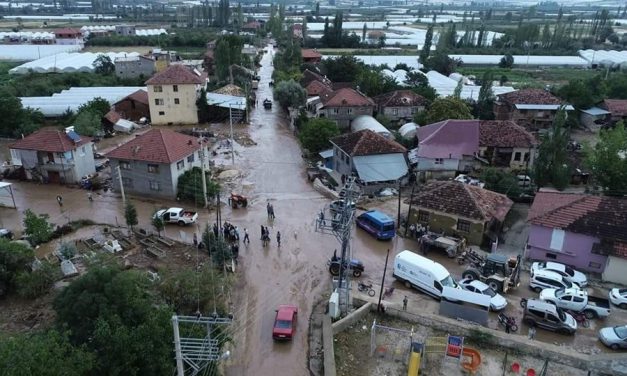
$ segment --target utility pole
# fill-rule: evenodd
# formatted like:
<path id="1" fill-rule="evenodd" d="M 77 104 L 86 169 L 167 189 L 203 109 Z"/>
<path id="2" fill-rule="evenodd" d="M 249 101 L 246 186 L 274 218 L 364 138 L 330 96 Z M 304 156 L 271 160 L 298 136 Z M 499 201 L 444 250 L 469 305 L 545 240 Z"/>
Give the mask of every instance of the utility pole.
<path id="1" fill-rule="evenodd" d="M 121 169 L 118 163 L 118 165 L 116 168 L 118 175 L 119 182 L 120 186 L 120 189 L 122 197 L 123 203 L 126 203 L 124 187 L 122 178 L 121 173 Z"/>
<path id="2" fill-rule="evenodd" d="M 383 290 L 385 281 L 385 277 L 387 269 L 389 254 L 390 250 L 388 248 L 387 251 L 384 269 L 381 285 L 380 290 L 377 308 L 377 312 L 381 312 L 382 310 L 381 299 L 382 301 Z"/>
<path id="3" fill-rule="evenodd" d="M 229 104 L 229 110 L 230 130 L 230 140 L 231 148 L 232 162 L 233 166 L 235 164 L 234 159 L 234 146 L 233 131 L 232 112 L 232 107 L 230 102 Z"/>
<path id="4" fill-rule="evenodd" d="M 206 183 L 205 168 L 205 152 L 202 137 L 199 137 L 200 150 L 201 162 L 201 176 L 202 182 L 203 198 L 204 208 L 208 208 L 207 191 Z"/>
<path id="5" fill-rule="evenodd" d="M 412 187 L 412 189 L 409 200 L 409 206 L 408 211 L 407 222 L 405 228 L 404 235 L 406 238 L 408 227 L 409 227 L 410 217 L 412 206 L 412 202 L 414 195 L 415 189 L 417 184 L 418 178 L 416 178 Z"/>

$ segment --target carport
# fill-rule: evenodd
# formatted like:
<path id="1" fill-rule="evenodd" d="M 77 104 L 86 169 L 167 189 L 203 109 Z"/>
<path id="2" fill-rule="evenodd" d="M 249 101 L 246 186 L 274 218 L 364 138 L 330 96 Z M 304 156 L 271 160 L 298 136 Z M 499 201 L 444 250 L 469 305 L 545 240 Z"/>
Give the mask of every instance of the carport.
<path id="1" fill-rule="evenodd" d="M 14 196 L 12 190 L 12 183 L 2 182 L 0 182 L 0 206 L 8 207 L 17 209 L 15 202 Z"/>

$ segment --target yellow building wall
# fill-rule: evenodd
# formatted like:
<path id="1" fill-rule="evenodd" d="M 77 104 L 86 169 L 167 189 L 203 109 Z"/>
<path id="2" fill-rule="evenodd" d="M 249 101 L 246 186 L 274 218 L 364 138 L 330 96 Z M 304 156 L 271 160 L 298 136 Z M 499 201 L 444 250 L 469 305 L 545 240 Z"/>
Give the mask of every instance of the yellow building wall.
<path id="1" fill-rule="evenodd" d="M 159 125 L 190 124 L 198 124 L 198 119 L 196 101 L 200 91 L 200 85 L 189 84 L 185 85 L 148 85 L 148 91 L 149 105 L 152 124 Z M 161 86 L 161 92 L 155 91 L 155 86 Z M 163 104 L 157 104 L 157 100 L 163 100 Z M 178 86 L 178 91 L 174 91 L 174 86 Z M 178 98 L 178 104 L 175 103 Z"/>

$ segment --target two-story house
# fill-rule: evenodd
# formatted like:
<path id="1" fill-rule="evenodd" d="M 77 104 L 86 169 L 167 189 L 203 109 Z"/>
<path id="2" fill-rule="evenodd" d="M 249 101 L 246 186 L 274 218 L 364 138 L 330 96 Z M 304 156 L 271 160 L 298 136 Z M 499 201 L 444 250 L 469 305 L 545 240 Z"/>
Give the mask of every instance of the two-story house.
<path id="1" fill-rule="evenodd" d="M 125 193 L 163 197 L 172 199 L 176 197 L 178 180 L 181 175 L 194 167 L 202 167 L 202 158 L 208 156 L 206 146 L 200 144 L 198 139 L 171 130 L 154 128 L 105 154 L 111 161 L 112 180 L 115 191 L 120 191 L 120 180 L 123 185 Z"/>
<path id="2" fill-rule="evenodd" d="M 86 175 L 95 173 L 95 165 L 93 153 L 93 145 L 91 138 L 79 135 L 72 131 L 64 131 L 52 128 L 43 128 L 9 145 L 13 165 L 22 166 L 24 179 L 53 183 L 77 183 Z"/>
<path id="3" fill-rule="evenodd" d="M 529 88 L 498 95 L 494 105 L 494 112 L 497 120 L 511 120 L 521 125 L 533 130 L 542 129 L 550 127 L 554 120 L 558 110 L 562 107 L 568 112 L 574 110 L 573 106 L 569 105 L 546 90 L 540 89 Z"/>
<path id="4" fill-rule="evenodd" d="M 198 124 L 198 113 L 196 102 L 205 83 L 199 72 L 180 64 L 175 64 L 156 74 L 146 82 L 150 107 L 150 116 L 152 123 L 156 125 L 163 124 Z"/>
<path id="5" fill-rule="evenodd" d="M 147 90 L 141 89 L 125 97 L 117 102 L 113 106 L 113 110 L 119 114 L 123 118 L 134 122 L 138 122 L 143 118 L 149 119 L 150 115 L 150 109 Z"/>
<path id="6" fill-rule="evenodd" d="M 431 232 L 443 232 L 448 235 L 467 238 L 468 244 L 480 245 L 495 241 L 498 237 L 506 216 L 514 203 L 504 195 L 476 186 L 470 185 L 455 181 L 431 181 L 420 188 L 419 192 L 411 200 L 411 210 L 408 214 L 408 223 L 413 224 L 420 224 L 428 227 Z"/>
<path id="7" fill-rule="evenodd" d="M 453 178 L 457 172 L 471 172 L 475 163 L 477 154 L 479 150 L 479 120 L 462 120 L 450 119 L 418 128 L 417 132 L 418 144 L 418 149 L 416 153 L 417 164 L 416 168 L 426 179 Z"/>
<path id="8" fill-rule="evenodd" d="M 424 110 L 428 102 L 424 97 L 409 90 L 397 90 L 381 94 L 372 98 L 376 105 L 376 110 L 378 115 L 383 115 L 392 122 L 400 123 L 404 124 L 404 123 L 413 121 L 414 115 Z"/>
<path id="9" fill-rule="evenodd" d="M 138 77 L 143 78 L 151 77 L 155 71 L 155 62 L 151 57 L 141 56 L 135 56 L 119 57 L 114 60 L 115 69 L 115 73 L 117 77 L 125 79 L 134 78 Z"/>
<path id="10" fill-rule="evenodd" d="M 302 49 L 301 52 L 302 58 L 304 63 L 308 63 L 315 64 L 320 63 L 322 59 L 322 54 L 321 54 L 317 51 L 313 49 Z"/>
<path id="11" fill-rule="evenodd" d="M 618 283 L 627 284 L 627 217 L 627 199 L 620 197 L 596 196 L 546 191 L 540 191 L 536 195 L 527 218 L 530 225 L 529 234 L 525 255 L 528 259 L 537 260 L 556 261 L 573 267 L 580 270 L 602 274 L 603 280 Z"/>
<path id="12" fill-rule="evenodd" d="M 319 110 L 318 116 L 327 118 L 336 122 L 339 128 L 343 130 L 349 129 L 352 120 L 361 115 L 373 115 L 375 104 L 371 99 L 355 89 L 349 88 L 344 88 L 328 93 L 322 94 L 320 98 L 323 106 Z"/>
<path id="13" fill-rule="evenodd" d="M 407 175 L 408 169 L 406 156 L 407 150 L 400 144 L 368 129 L 338 136 L 330 140 L 333 147 L 333 169 L 339 173 L 343 178 L 352 175 L 357 176 L 363 192 L 369 194 L 387 186 L 397 186 L 399 180 Z"/>
<path id="14" fill-rule="evenodd" d="M 84 45 L 83 33 L 80 29 L 74 28 L 63 28 L 61 29 L 56 29 L 54 32 L 56 44 L 63 45 Z"/>
<path id="15" fill-rule="evenodd" d="M 496 167 L 502 167 L 514 169 L 527 169 L 533 166 L 536 154 L 536 150 L 538 143 L 535 137 L 528 131 L 524 128 L 511 121 L 496 121 L 481 121 L 479 129 L 479 156 L 487 160 L 490 165 Z"/>

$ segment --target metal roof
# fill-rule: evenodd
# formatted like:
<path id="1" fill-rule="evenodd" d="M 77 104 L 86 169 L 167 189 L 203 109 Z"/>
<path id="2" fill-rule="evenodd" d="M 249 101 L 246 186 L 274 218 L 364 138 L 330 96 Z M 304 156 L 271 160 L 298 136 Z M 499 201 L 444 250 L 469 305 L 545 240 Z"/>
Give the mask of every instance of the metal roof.
<path id="1" fill-rule="evenodd" d="M 394 154 L 387 154 L 360 156 L 353 157 L 352 159 L 360 179 L 366 183 L 373 182 L 379 182 L 396 180 L 404 176 L 408 173 L 407 163 L 403 154 L 399 153 Z"/>
<path id="2" fill-rule="evenodd" d="M 585 110 L 581 110 L 582 112 L 592 116 L 597 116 L 610 114 L 610 112 L 604 109 L 597 107 L 592 107 L 590 108 Z"/>
<path id="3" fill-rule="evenodd" d="M 515 107 L 520 110 L 558 110 L 563 105 L 555 105 L 535 104 L 516 104 Z M 564 110 L 571 111 L 575 108 L 571 105 L 567 105 L 563 107 L 566 109 Z"/>
<path id="4" fill-rule="evenodd" d="M 229 108 L 241 110 L 246 110 L 246 99 L 242 97 L 222 94 L 212 93 L 206 93 L 207 102 L 209 105 L 216 106 L 224 108 Z"/>
<path id="5" fill-rule="evenodd" d="M 328 150 L 324 150 L 320 152 L 319 151 L 319 156 L 325 159 L 333 157 L 333 149 L 326 149 Z"/>

